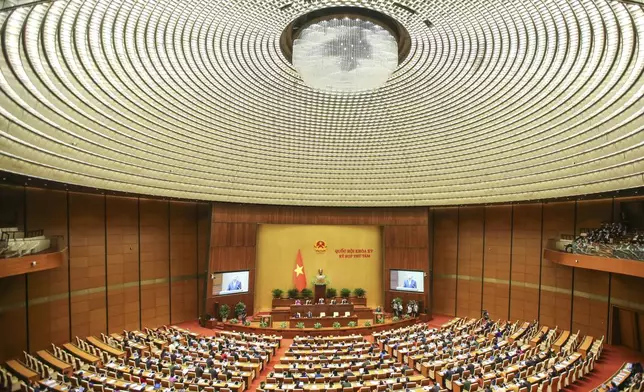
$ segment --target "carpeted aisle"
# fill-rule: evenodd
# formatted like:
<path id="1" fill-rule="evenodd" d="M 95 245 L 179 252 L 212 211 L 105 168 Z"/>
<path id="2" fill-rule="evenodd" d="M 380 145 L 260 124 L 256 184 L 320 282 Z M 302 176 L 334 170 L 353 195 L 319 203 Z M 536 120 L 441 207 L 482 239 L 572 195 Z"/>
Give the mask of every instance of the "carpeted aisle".
<path id="1" fill-rule="evenodd" d="M 644 362 L 644 354 L 639 353 L 620 346 L 615 346 L 605 345 L 600 360 L 596 362 L 594 369 L 588 376 L 581 380 L 577 380 L 575 384 L 571 385 L 564 389 L 565 391 L 586 392 L 590 391 L 600 385 L 617 372 L 624 362 Z"/>
<path id="2" fill-rule="evenodd" d="M 254 391 L 259 387 L 261 382 L 266 380 L 267 376 L 273 369 L 275 364 L 279 363 L 280 358 L 283 356 L 290 346 L 292 342 L 292 339 L 282 339 L 280 347 L 274 356 L 261 373 L 261 374 L 256 377 L 253 382 L 249 388 L 250 391 Z"/>

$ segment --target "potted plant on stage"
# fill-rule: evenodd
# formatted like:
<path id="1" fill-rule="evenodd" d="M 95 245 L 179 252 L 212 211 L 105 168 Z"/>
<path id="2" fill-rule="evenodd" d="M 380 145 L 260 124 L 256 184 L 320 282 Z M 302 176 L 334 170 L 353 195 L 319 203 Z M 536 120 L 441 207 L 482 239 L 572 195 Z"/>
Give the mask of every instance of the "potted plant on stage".
<path id="1" fill-rule="evenodd" d="M 308 299 L 312 298 L 313 297 L 313 293 L 311 289 L 307 288 L 303 288 L 301 292 L 303 298 Z"/>
<path id="2" fill-rule="evenodd" d="M 226 322 L 230 312 L 230 308 L 229 305 L 225 304 L 224 304 L 220 306 L 219 311 L 219 316 L 220 316 L 222 321 L 225 322 Z"/>
<path id="3" fill-rule="evenodd" d="M 280 324 L 280 328 L 283 329 L 287 328 L 287 322 L 281 322 Z"/>
<path id="4" fill-rule="evenodd" d="M 333 328 L 337 328 L 335 329 L 341 328 L 341 324 L 340 323 L 336 321 L 336 322 L 333 323 Z"/>
<path id="5" fill-rule="evenodd" d="M 199 317 L 199 325 L 202 327 L 208 327 L 208 323 L 212 318 L 210 314 L 204 314 Z"/>
<path id="6" fill-rule="evenodd" d="M 326 291 L 326 298 L 331 299 L 336 297 L 337 295 L 337 290 L 334 288 L 327 288 Z"/>
<path id="7" fill-rule="evenodd" d="M 350 289 L 346 288 L 342 288 L 340 292 L 340 296 L 344 299 L 348 299 L 350 297 L 351 291 Z"/>
<path id="8" fill-rule="evenodd" d="M 305 328 L 305 324 L 303 322 L 299 322 L 296 324 L 296 328 L 300 329 L 304 329 Z"/>
<path id="9" fill-rule="evenodd" d="M 354 290 L 354 295 L 359 298 L 364 298 L 366 292 L 367 291 L 362 288 L 357 288 L 355 289 Z"/>
<path id="10" fill-rule="evenodd" d="M 283 293 L 283 290 L 282 290 L 278 288 L 272 290 L 272 294 L 274 299 L 280 299 Z"/>
<path id="11" fill-rule="evenodd" d="M 314 325 L 314 329 L 320 329 L 322 327 L 321 323 L 317 322 L 319 323 L 315 323 Z"/>
<path id="12" fill-rule="evenodd" d="M 288 290 L 287 293 L 289 299 L 294 299 L 298 298 L 300 292 L 299 291 L 297 288 L 292 288 Z"/>
<path id="13" fill-rule="evenodd" d="M 239 301 L 235 306 L 234 310 L 235 316 L 238 320 L 245 321 L 247 315 L 246 312 L 246 306 L 243 302 Z"/>

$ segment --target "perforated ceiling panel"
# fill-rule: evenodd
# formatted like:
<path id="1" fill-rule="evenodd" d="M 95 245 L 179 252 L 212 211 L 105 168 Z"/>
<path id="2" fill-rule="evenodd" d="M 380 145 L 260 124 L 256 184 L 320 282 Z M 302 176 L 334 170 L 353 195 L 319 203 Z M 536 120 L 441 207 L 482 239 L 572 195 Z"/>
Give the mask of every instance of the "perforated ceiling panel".
<path id="1" fill-rule="evenodd" d="M 228 1 L 194 0 L 155 1 L 61 0 L 1 12 L 0 95 L 0 169 L 62 182 L 137 193 L 199 199 L 273 204 L 355 206 L 440 205 L 509 201 L 593 193 L 644 185 L 644 122 L 643 118 L 644 10 L 638 5 L 611 1 L 541 0 L 385 0 L 325 1 L 246 0 Z M 413 39 L 410 54 L 380 91 L 352 95 L 317 92 L 305 86 L 278 46 L 282 30 L 298 16 L 318 8 L 345 5 L 371 8 L 390 15 L 404 25 Z"/>

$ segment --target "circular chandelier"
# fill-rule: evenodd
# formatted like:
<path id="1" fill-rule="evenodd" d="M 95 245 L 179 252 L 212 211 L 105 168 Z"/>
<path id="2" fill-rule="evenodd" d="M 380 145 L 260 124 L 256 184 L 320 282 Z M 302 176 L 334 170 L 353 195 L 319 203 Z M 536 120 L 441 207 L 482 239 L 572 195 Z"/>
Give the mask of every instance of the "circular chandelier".
<path id="1" fill-rule="evenodd" d="M 315 11 L 298 18 L 287 27 L 281 37 L 281 47 L 283 52 L 297 70 L 305 84 L 315 89 L 330 92 L 362 92 L 377 89 L 384 85 L 400 63 L 409 52 L 409 36 L 404 27 L 390 17 L 374 10 L 350 7 L 332 7 Z"/>

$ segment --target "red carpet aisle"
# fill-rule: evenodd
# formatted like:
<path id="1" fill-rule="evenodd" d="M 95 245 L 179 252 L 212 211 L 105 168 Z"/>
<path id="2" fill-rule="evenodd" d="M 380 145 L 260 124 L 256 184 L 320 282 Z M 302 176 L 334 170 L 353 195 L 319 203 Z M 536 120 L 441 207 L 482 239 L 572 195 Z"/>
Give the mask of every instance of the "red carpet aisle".
<path id="1" fill-rule="evenodd" d="M 585 392 L 590 391 L 604 382 L 618 370 L 624 362 L 644 362 L 644 354 L 639 353 L 619 346 L 615 346 L 605 345 L 601 358 L 595 365 L 594 371 L 590 373 L 587 377 L 564 389 L 565 391 Z"/>

